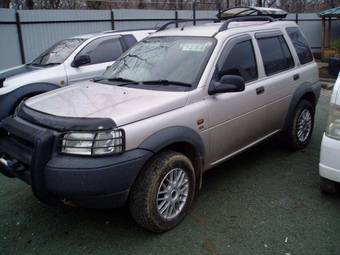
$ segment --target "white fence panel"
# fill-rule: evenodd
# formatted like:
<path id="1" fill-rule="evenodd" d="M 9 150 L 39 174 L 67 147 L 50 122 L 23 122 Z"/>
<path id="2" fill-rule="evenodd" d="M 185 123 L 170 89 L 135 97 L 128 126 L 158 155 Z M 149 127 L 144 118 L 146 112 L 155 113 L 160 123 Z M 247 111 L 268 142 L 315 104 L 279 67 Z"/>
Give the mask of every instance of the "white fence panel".
<path id="1" fill-rule="evenodd" d="M 121 9 L 115 9 L 113 10 L 115 22 L 115 29 L 121 30 L 122 29 L 130 29 L 149 28 L 153 28 L 158 27 L 162 25 L 168 21 L 175 19 L 175 12 L 170 10 L 143 10 Z M 147 21 L 143 21 L 144 18 Z"/>
<path id="2" fill-rule="evenodd" d="M 55 43 L 65 38 L 82 34 L 98 32 L 112 29 L 111 28 L 111 15 L 110 11 L 103 11 L 81 10 L 76 11 L 72 10 L 26 10 L 22 11 L 19 11 L 21 22 L 23 23 L 22 27 L 23 41 L 26 58 L 26 62 L 32 61 L 36 57 L 43 51 L 45 50 Z M 50 22 L 52 23 L 33 23 L 25 24 L 25 22 Z M 82 19 L 87 22 L 74 22 L 75 21 L 81 21 Z M 67 21 L 64 23 L 57 23 L 59 21 Z M 94 22 L 88 22 L 92 20 Z"/>
<path id="3" fill-rule="evenodd" d="M 10 9 L 0 9 L 0 70 L 4 69 L 21 64 L 21 59 L 19 43 L 17 29 L 15 22 L 15 11 Z"/>

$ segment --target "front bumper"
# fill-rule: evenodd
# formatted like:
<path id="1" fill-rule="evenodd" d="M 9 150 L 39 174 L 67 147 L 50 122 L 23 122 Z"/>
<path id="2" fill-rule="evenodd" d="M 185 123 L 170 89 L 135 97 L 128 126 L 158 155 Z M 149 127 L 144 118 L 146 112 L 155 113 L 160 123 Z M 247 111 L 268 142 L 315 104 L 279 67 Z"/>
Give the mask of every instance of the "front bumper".
<path id="1" fill-rule="evenodd" d="M 325 135 L 323 135 L 323 139 L 322 140 L 320 156 L 319 171 L 320 176 L 327 179 L 340 183 L 340 141 L 335 139 L 330 138 Z"/>
<path id="2" fill-rule="evenodd" d="M 0 154 L 10 161 L 15 163 L 11 168 L 6 171 L 1 171 L 5 174 L 20 178 L 31 185 L 34 195 L 44 203 L 53 204 L 63 200 L 70 201 L 81 206 L 99 208 L 109 208 L 118 207 L 124 204 L 128 196 L 129 190 L 134 182 L 139 172 L 145 163 L 152 155 L 150 151 L 139 149 L 132 150 L 119 155 L 96 157 L 65 155 L 58 153 L 59 140 L 61 136 L 60 132 L 34 125 L 18 117 L 4 119 L 2 123 L 0 142 Z"/>

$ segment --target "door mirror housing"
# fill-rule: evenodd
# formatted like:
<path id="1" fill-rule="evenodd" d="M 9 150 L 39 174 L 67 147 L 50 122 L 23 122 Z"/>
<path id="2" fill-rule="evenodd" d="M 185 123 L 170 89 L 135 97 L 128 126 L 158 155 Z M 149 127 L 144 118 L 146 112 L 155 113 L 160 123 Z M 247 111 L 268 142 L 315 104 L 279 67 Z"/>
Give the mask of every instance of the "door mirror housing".
<path id="1" fill-rule="evenodd" d="M 71 65 L 73 67 L 77 67 L 88 64 L 91 62 L 90 56 L 88 55 L 78 55 L 80 56 L 76 56 L 73 61 Z"/>
<path id="2" fill-rule="evenodd" d="M 213 81 L 209 87 L 208 92 L 209 95 L 212 95 L 220 93 L 236 92 L 240 92 L 245 90 L 245 83 L 244 79 L 240 76 L 236 75 L 223 75 L 219 81 Z"/>

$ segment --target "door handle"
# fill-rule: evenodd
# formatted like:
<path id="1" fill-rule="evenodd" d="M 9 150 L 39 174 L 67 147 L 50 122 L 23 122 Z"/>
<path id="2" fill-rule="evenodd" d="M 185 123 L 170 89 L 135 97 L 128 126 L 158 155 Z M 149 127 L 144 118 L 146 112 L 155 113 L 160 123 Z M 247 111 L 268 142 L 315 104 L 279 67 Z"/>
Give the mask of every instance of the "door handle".
<path id="1" fill-rule="evenodd" d="M 295 74 L 293 77 L 294 80 L 298 80 L 300 78 L 299 74 Z"/>
<path id="2" fill-rule="evenodd" d="M 265 89 L 262 85 L 261 87 L 256 88 L 256 94 L 259 95 L 264 93 Z"/>

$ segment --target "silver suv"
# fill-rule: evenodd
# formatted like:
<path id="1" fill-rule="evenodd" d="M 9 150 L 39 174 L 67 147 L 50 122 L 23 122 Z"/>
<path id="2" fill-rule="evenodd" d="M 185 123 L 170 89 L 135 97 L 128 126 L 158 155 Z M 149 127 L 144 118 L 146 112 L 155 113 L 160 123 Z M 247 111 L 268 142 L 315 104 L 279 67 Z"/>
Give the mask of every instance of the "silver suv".
<path id="1" fill-rule="evenodd" d="M 1 71 L 0 74 L 0 120 L 10 115 L 22 100 L 22 99 L 49 91 L 84 80 L 90 79 L 103 74 L 107 67 L 113 63 L 122 53 L 130 48 L 136 43 L 146 37 L 156 30 L 150 30 L 143 29 L 139 30 L 125 30 L 107 31 L 103 32 L 76 36 L 71 38 L 65 39 L 55 44 L 44 52 L 30 63 Z"/>
<path id="2" fill-rule="evenodd" d="M 19 106 L 14 116 L 4 119 L 1 124 L 3 135 L 0 141 L 2 172 L 10 177 L 18 177 L 30 184 L 36 197 L 44 203 L 53 204 L 61 201 L 83 206 L 100 208 L 121 206 L 127 202 L 133 217 L 138 224 L 151 231 L 162 232 L 175 227 L 187 214 L 202 183 L 202 176 L 204 172 L 271 136 L 281 132 L 291 147 L 302 150 L 309 142 L 312 135 L 315 109 L 320 91 L 318 69 L 306 40 L 295 22 L 275 21 L 269 17 L 247 17 L 228 20 L 223 23 L 212 23 L 200 26 L 163 29 L 138 43 L 122 56 L 98 79 L 67 87 L 28 99 Z"/>

